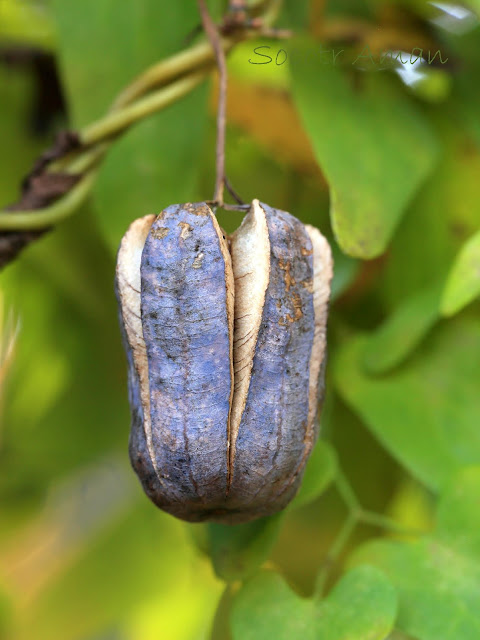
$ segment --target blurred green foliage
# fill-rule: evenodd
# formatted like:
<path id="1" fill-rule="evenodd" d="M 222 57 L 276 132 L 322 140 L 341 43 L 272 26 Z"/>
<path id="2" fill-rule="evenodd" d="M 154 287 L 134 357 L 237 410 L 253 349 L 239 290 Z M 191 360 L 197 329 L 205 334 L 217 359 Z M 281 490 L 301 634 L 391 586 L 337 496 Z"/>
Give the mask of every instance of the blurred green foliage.
<path id="1" fill-rule="evenodd" d="M 319 227 L 330 239 L 336 263 L 329 329 L 327 396 L 321 420 L 322 438 L 311 457 L 300 494 L 283 514 L 238 527 L 184 524 L 155 509 L 144 496 L 127 460 L 129 423 L 125 360 L 119 334 L 113 286 L 114 258 L 119 239 L 131 220 L 176 202 L 211 198 L 214 183 L 215 83 L 200 87 L 180 102 L 136 126 L 116 142 L 105 161 L 90 200 L 77 213 L 29 247 L 0 274 L 0 638 L 12 640 L 246 640 L 314 638 L 320 640 L 478 640 L 480 633 L 479 511 L 480 479 L 480 108 L 480 4 L 473 0 L 460 6 L 407 0 L 284 0 L 277 24 L 295 30 L 295 39 L 246 41 L 231 53 L 226 163 L 230 180 L 246 201 L 256 197 Z M 16 200 L 21 178 L 60 126 L 79 127 L 102 116 L 117 93 L 148 65 L 182 48 L 199 21 L 194 2 L 159 3 L 152 0 L 0 0 L 0 206 Z M 54 57 L 69 113 L 51 113 L 49 134 L 38 134 L 32 127 L 43 75 L 34 61 L 45 55 Z M 377 60 L 386 52 L 405 52 L 406 64 L 351 64 L 366 50 Z M 270 65 L 250 64 L 256 46 L 270 46 Z M 219 220 L 228 232 L 237 227 L 242 215 L 221 211 Z M 426 60 L 411 64 L 408 51 L 423 49 Z M 445 62 L 428 63 L 428 52 L 440 51 Z M 209 4 L 218 18 L 226 4 L 217 0 Z M 274 64 L 279 48 L 288 53 L 285 65 Z M 345 51 L 334 59 L 319 51 Z"/>

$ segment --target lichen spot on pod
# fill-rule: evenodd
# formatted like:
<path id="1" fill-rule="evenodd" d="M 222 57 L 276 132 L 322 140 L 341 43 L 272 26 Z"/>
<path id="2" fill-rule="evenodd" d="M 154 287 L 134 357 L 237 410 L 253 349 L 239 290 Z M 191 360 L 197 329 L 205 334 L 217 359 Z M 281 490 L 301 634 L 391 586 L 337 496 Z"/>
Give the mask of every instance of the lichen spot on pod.
<path id="1" fill-rule="evenodd" d="M 285 507 L 299 488 L 304 468 L 318 434 L 318 408 L 322 401 L 328 303 L 333 263 L 328 243 L 317 229 L 303 224 L 289 213 L 272 208 L 255 200 L 238 230 L 228 239 L 206 203 L 174 205 L 155 215 L 136 220 L 124 236 L 118 253 L 116 283 L 122 329 L 129 367 L 129 395 L 132 413 L 130 452 L 131 462 L 149 497 L 163 510 L 187 521 L 210 520 L 234 524 L 269 515 Z"/>

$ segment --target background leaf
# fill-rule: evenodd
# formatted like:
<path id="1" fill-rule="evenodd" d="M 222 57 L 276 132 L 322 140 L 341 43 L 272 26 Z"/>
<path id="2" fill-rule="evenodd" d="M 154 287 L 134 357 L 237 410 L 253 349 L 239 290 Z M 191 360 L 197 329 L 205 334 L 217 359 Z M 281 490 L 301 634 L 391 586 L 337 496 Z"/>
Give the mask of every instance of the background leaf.
<path id="1" fill-rule="evenodd" d="M 474 640 L 480 634 L 480 612 L 478 605 L 480 594 L 480 512 L 478 508 L 478 498 L 480 491 L 480 467 L 463 469 L 450 483 L 439 504 L 436 528 L 430 537 L 414 542 L 399 542 L 375 541 L 367 544 L 354 555 L 353 563 L 371 562 L 382 569 L 389 576 L 399 593 L 399 609 L 398 628 L 420 640 Z"/>
<path id="2" fill-rule="evenodd" d="M 28 171 L 36 156 L 41 151 L 46 139 L 34 139 L 31 135 L 31 111 L 28 105 L 34 93 L 34 81 L 27 73 L 14 73 L 8 69 L 0 67 L 0 131 L 3 149 L 2 160 L 2 170 L 0 174 L 0 206 L 4 207 L 15 201 L 19 194 L 18 178 Z"/>
<path id="3" fill-rule="evenodd" d="M 30 580 L 25 572 L 16 575 L 29 583 L 23 588 L 30 597 L 30 603 L 19 624 L 18 638 L 29 638 L 33 629 L 38 640 L 58 640 L 68 637 L 78 640 L 100 634 L 116 627 L 124 629 L 129 636 L 152 640 L 158 637 L 158 618 L 162 619 L 162 632 L 166 637 L 193 640 L 198 633 L 199 626 L 208 623 L 222 586 L 213 579 L 206 561 L 195 556 L 185 537 L 180 523 L 151 509 L 138 488 L 136 504 L 110 518 L 110 523 L 88 539 L 64 551 L 57 537 L 52 567 L 42 572 L 47 579 L 39 590 L 39 576 L 34 572 L 40 563 L 31 562 Z M 42 548 L 48 547 L 47 541 L 37 541 L 36 554 L 41 557 Z M 178 562 L 177 555 L 169 552 L 173 547 L 184 557 L 185 562 Z M 203 588 L 192 590 L 192 581 L 201 582 Z M 188 615 L 183 611 L 187 599 L 189 604 Z M 81 615 L 78 609 L 78 602 L 82 602 Z M 56 623 L 52 629 L 52 618 Z M 55 530 L 47 532 L 55 535 Z"/>
<path id="4" fill-rule="evenodd" d="M 273 573 L 264 573 L 246 583 L 238 595 L 233 607 L 232 626 L 234 640 L 264 640 L 270 637 L 280 640 L 290 640 L 294 638 L 302 638 L 306 640 L 384 640 L 393 626 L 396 613 L 396 598 L 394 590 L 383 574 L 370 567 L 362 567 L 349 572 L 335 587 L 325 601 L 306 600 L 295 594 L 279 576 Z"/>
<path id="5" fill-rule="evenodd" d="M 465 244 L 456 260 L 448 279 L 442 300 L 442 311 L 444 315 L 449 316 L 454 315 L 480 295 L 480 231 Z"/>
<path id="6" fill-rule="evenodd" d="M 463 465 L 480 462 L 480 435 L 477 428 L 478 370 L 476 363 L 480 355 L 480 335 L 478 322 L 464 321 L 459 323 L 441 327 L 428 338 L 412 359 L 394 372 L 382 377 L 369 377 L 362 367 L 362 359 L 366 343 L 365 338 L 356 338 L 345 344 L 337 356 L 334 366 L 336 385 L 346 402 L 364 419 L 365 423 L 394 456 L 412 473 L 431 488 L 438 489 L 454 471 Z"/>
<path id="7" fill-rule="evenodd" d="M 411 354 L 439 318 L 439 308 L 440 294 L 443 288 L 443 283 L 420 291 L 404 302 L 388 317 L 384 324 L 371 335 L 366 342 L 363 362 L 368 373 L 375 374 L 385 373 L 402 362 L 407 357 Z"/>
<path id="8" fill-rule="evenodd" d="M 437 150 L 435 139 L 423 117 L 388 74 L 362 74 L 361 86 L 353 87 L 351 78 L 330 60 L 323 63 L 319 53 L 320 45 L 310 41 L 297 41 L 292 49 L 292 71 L 293 93 L 318 161 L 330 184 L 332 226 L 341 248 L 349 255 L 364 258 L 372 258 L 382 253 L 413 195 L 433 168 Z"/>

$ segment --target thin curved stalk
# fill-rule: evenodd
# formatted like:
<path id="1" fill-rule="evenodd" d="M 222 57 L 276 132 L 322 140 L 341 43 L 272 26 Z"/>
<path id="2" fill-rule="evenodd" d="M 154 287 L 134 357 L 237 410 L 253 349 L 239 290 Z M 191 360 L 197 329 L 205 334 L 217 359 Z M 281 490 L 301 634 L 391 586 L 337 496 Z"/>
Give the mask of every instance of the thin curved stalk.
<path id="1" fill-rule="evenodd" d="M 215 62 L 215 55 L 209 42 L 203 42 L 164 60 L 160 61 L 145 71 L 139 76 L 125 89 L 117 96 L 110 110 L 114 111 L 130 104 L 153 89 L 169 82 L 178 77 L 207 66 L 213 67 Z M 234 46 L 235 40 L 228 38 L 222 38 L 222 47 L 226 53 Z"/>
<path id="2" fill-rule="evenodd" d="M 108 150 L 115 140 L 111 138 L 108 142 L 100 143 L 72 160 L 68 165 L 65 170 L 67 173 L 76 174 L 83 174 L 101 161 Z"/>
<path id="3" fill-rule="evenodd" d="M 207 78 L 207 72 L 197 72 L 173 83 L 144 98 L 138 100 L 132 105 L 117 111 L 112 112 L 100 120 L 93 123 L 80 132 L 80 139 L 83 145 L 88 146 L 96 144 L 121 132 L 134 123 L 175 102 L 180 98 L 186 95 Z"/>
<path id="4" fill-rule="evenodd" d="M 67 218 L 76 209 L 82 204 L 88 195 L 95 180 L 98 168 L 96 168 L 87 173 L 67 194 L 53 204 L 42 209 L 38 210 L 7 212 L 0 212 L 0 229 L 4 231 L 27 231 L 43 229 L 47 228 Z"/>

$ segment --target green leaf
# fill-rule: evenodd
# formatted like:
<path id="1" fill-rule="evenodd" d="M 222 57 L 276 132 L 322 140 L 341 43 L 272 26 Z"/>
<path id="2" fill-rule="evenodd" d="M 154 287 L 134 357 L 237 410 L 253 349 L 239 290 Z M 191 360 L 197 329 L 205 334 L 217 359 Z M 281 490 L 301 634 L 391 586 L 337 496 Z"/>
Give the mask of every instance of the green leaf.
<path id="1" fill-rule="evenodd" d="M 412 353 L 439 318 L 439 306 L 440 294 L 443 287 L 443 281 L 441 286 L 437 285 L 416 293 L 404 302 L 402 302 L 381 327 L 375 331 L 366 343 L 363 363 L 368 373 L 375 374 L 382 374 L 399 365 Z"/>
<path id="2" fill-rule="evenodd" d="M 359 414 L 369 428 L 397 460 L 430 488 L 438 490 L 455 470 L 464 465 L 480 463 L 480 434 L 478 428 L 478 403 L 480 347 L 480 329 L 477 321 L 460 321 L 440 327 L 429 336 L 417 353 L 399 368 L 384 377 L 371 377 L 361 368 L 368 338 L 358 337 L 344 344 L 333 363 L 336 386 L 346 402 Z"/>
<path id="3" fill-rule="evenodd" d="M 334 2 L 326 2 L 325 7 L 325 15 L 334 18 L 340 18 L 343 16 L 349 16 L 366 20 L 373 19 L 374 15 L 373 10 L 373 2 L 368 0 L 357 0 L 353 3 L 352 0 L 337 0 Z"/>
<path id="4" fill-rule="evenodd" d="M 470 68 L 455 75 L 453 79 L 455 84 L 457 102 L 459 102 L 460 115 L 464 120 L 476 142 L 477 146 L 480 146 L 480 122 L 478 116 L 480 105 L 480 90 L 477 83 L 473 83 L 471 80 L 472 73 L 475 73 L 474 69 Z M 479 7 L 480 14 L 480 2 L 477 0 Z"/>
<path id="5" fill-rule="evenodd" d="M 235 585 L 227 585 L 219 601 L 212 624 L 211 631 L 211 636 L 208 637 L 208 640 L 232 640 L 230 629 L 230 611 L 233 598 L 233 594 L 235 589 Z"/>
<path id="6" fill-rule="evenodd" d="M 450 483 L 439 504 L 436 529 L 429 537 L 412 542 L 374 541 L 365 545 L 353 557 L 354 564 L 368 562 L 381 568 L 389 577 L 399 592 L 399 609 L 398 628 L 420 640 L 477 640 L 480 636 L 480 524 L 480 510 L 477 505 L 480 492 L 480 467 L 471 467 L 461 470 Z"/>
<path id="7" fill-rule="evenodd" d="M 120 11 L 116 0 L 89 0 L 79 3 L 74 0 L 52 0 L 58 26 L 62 69 L 74 125 L 78 127 L 103 116 L 119 91 L 138 74 L 153 63 L 181 49 L 183 40 L 200 21 L 195 3 L 160 3 L 155 0 L 149 0 L 139 3 L 134 0 L 124 0 Z M 197 199 L 196 184 L 204 126 L 206 122 L 206 85 L 176 104 L 136 126 L 119 142 L 115 143 L 104 164 L 95 189 L 101 228 L 108 244 L 115 253 L 122 236 L 130 222 L 135 218 L 159 211 L 167 205 Z"/>
<path id="8" fill-rule="evenodd" d="M 335 452 L 332 446 L 324 440 L 319 440 L 316 445 L 308 461 L 300 489 L 298 493 L 288 508 L 296 508 L 301 507 L 313 501 L 321 495 L 328 487 L 335 477 L 337 469 L 337 460 Z"/>
<path id="9" fill-rule="evenodd" d="M 438 165 L 409 208 L 392 241 L 383 273 L 382 296 L 389 307 L 395 309 L 400 301 L 410 298 L 413 292 L 431 286 L 442 278 L 446 280 L 449 268 L 463 243 L 477 230 L 480 217 L 480 182 L 478 178 L 480 170 L 480 154 L 457 125 L 458 119 L 441 117 L 437 114 L 434 122 L 444 150 Z"/>
<path id="10" fill-rule="evenodd" d="M 433 168 L 437 153 L 437 146 L 428 124 L 396 82 L 386 74 L 364 73 L 360 89 L 354 89 L 348 77 L 333 63 L 322 63 L 318 44 L 311 41 L 298 41 L 292 45 L 292 69 L 293 93 L 306 130 L 310 137 L 316 157 L 330 184 L 332 226 L 341 248 L 350 255 L 362 258 L 374 258 L 384 251 L 395 228 L 414 194 Z"/>
<path id="11" fill-rule="evenodd" d="M 71 0 L 52 0 L 53 15 L 56 21 L 60 48 L 60 64 L 64 78 L 74 125 L 79 127 L 103 116 L 119 92 L 149 65 L 182 49 L 183 40 L 198 23 L 199 17 L 196 5 L 181 3 L 159 3 L 152 0 L 146 0 L 140 4 L 134 0 L 124 0 L 121 12 L 115 0 L 84 0 L 81 4 Z M 160 139 L 157 145 L 162 146 Z"/>
<path id="12" fill-rule="evenodd" d="M 277 538 L 284 515 L 284 511 L 280 513 L 248 523 L 232 526 L 214 523 L 208 524 L 209 550 L 215 571 L 219 577 L 228 582 L 244 578 L 255 572 L 258 568 L 268 557 Z"/>
<path id="13" fill-rule="evenodd" d="M 457 313 L 479 296 L 480 296 L 480 231 L 471 238 L 466 243 L 460 252 L 450 273 L 443 296 L 441 306 L 442 313 L 447 316 L 451 316 Z"/>
<path id="14" fill-rule="evenodd" d="M 400 74 L 406 83 L 410 92 L 415 96 L 425 101 L 430 102 L 435 104 L 445 102 L 450 95 L 452 90 L 452 75 L 442 69 L 437 69 L 430 67 L 424 67 L 421 71 L 417 70 L 418 75 L 412 83 L 409 73 L 408 67 L 404 70 L 400 69 Z M 405 77 L 401 72 L 405 70 Z"/>
<path id="15" fill-rule="evenodd" d="M 399 227 L 392 241 L 383 274 L 381 295 L 388 309 L 393 311 L 403 302 L 407 303 L 413 294 L 429 288 L 441 279 L 445 282 L 448 271 L 448 266 L 454 258 L 456 251 L 451 231 L 451 222 L 448 217 L 449 207 L 442 203 L 443 194 L 439 194 L 445 180 L 452 178 L 443 165 L 421 190 Z M 424 238 L 428 238 L 428 243 L 420 240 Z"/>
<path id="16" fill-rule="evenodd" d="M 246 583 L 234 601 L 232 616 L 232 628 L 234 640 L 264 640 L 269 637 L 278 640 L 290 640 L 300 638 L 304 640 L 384 640 L 393 627 L 396 614 L 396 597 L 394 589 L 384 575 L 371 567 L 363 566 L 347 573 L 323 601 L 308 600 L 300 597 L 292 591 L 279 575 L 269 572 L 261 574 Z"/>
<path id="17" fill-rule="evenodd" d="M 288 64 L 282 61 L 288 61 L 288 53 L 282 44 L 272 45 L 271 39 L 262 39 L 261 38 L 238 43 L 228 57 L 228 69 L 229 77 L 237 81 L 259 85 L 263 88 L 267 87 L 279 91 L 287 91 L 289 87 L 289 81 Z M 258 49 L 262 53 L 272 59 L 270 64 L 253 64 L 267 61 L 256 53 Z"/>
<path id="18" fill-rule="evenodd" d="M 408 636 L 405 634 L 397 630 L 396 630 L 390 635 L 389 635 L 387 640 L 418 640 L 418 638 L 413 638 L 412 636 L 408 635 Z"/>

